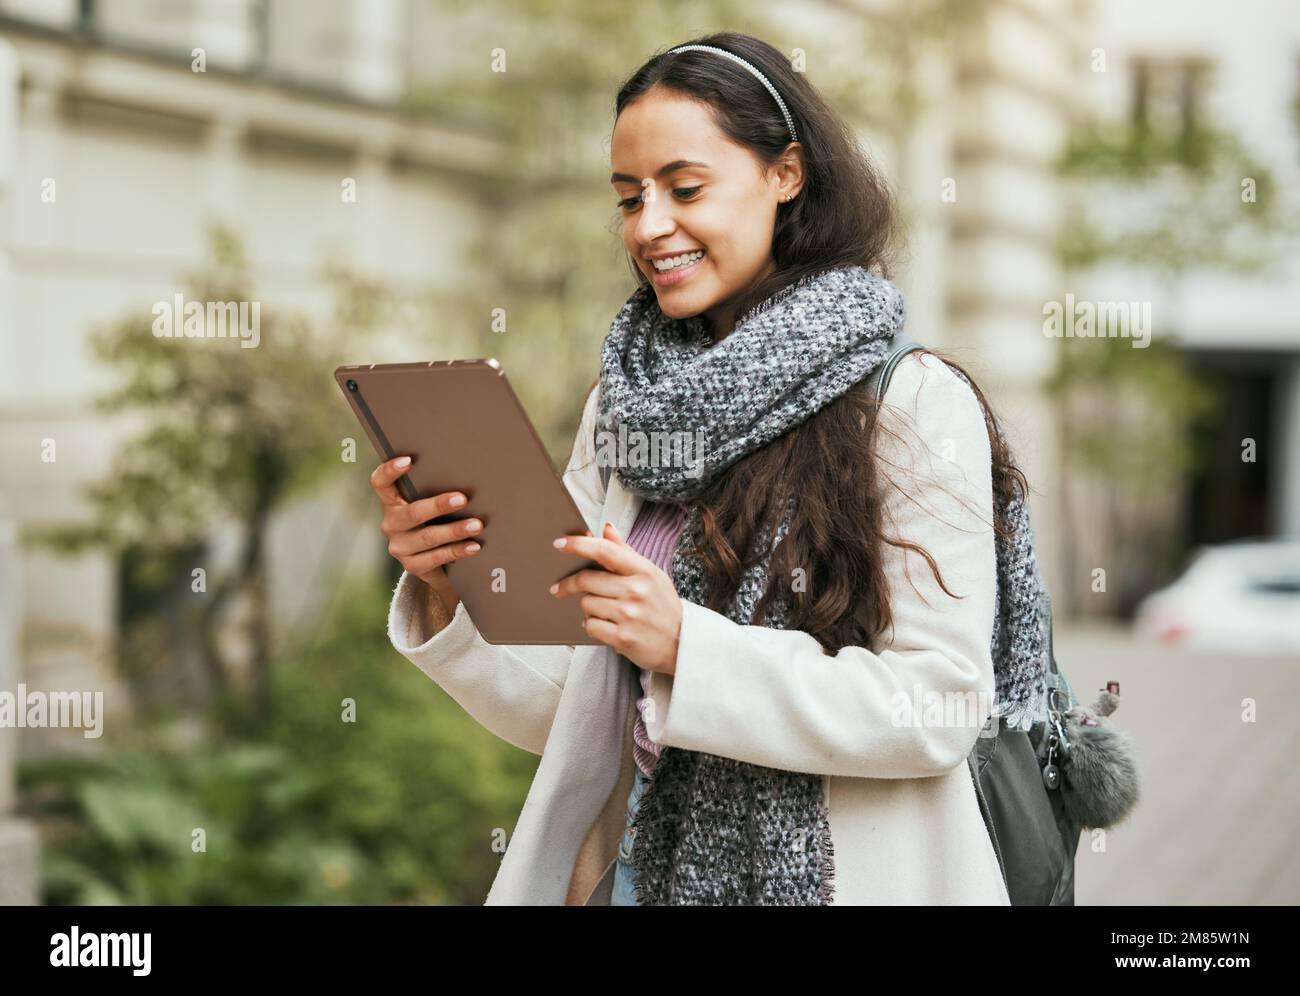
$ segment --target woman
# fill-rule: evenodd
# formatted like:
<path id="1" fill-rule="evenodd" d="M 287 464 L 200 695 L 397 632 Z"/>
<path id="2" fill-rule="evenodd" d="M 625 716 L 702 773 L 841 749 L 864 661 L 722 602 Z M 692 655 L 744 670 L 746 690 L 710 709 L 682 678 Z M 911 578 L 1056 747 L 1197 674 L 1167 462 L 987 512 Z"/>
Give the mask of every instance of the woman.
<path id="1" fill-rule="evenodd" d="M 611 149 L 612 179 L 638 287 L 615 319 L 603 345 L 600 378 L 588 397 L 564 480 L 596 535 L 557 538 L 557 546 L 606 569 L 576 571 L 552 589 L 557 598 L 579 597 L 595 647 L 496 647 L 482 640 L 447 580 L 442 565 L 475 554 L 476 520 L 420 528 L 419 523 L 464 506 L 447 494 L 406 505 L 393 486 L 407 466 L 397 459 L 374 471 L 391 552 L 404 566 L 388 618 L 391 642 L 489 729 L 542 759 L 487 903 L 644 904 L 1007 904 L 1010 900 L 981 814 L 966 759 L 990 716 L 1021 727 L 1042 714 L 1044 656 L 1040 591 L 1020 476 L 981 393 L 958 367 L 924 350 L 900 361 L 880 409 L 862 384 L 887 354 L 904 318 L 902 296 L 885 277 L 894 211 L 887 191 L 837 115 L 773 47 L 728 31 L 654 56 L 619 90 Z M 655 459 L 625 458 L 604 485 L 602 471 L 617 437 L 686 441 Z"/>

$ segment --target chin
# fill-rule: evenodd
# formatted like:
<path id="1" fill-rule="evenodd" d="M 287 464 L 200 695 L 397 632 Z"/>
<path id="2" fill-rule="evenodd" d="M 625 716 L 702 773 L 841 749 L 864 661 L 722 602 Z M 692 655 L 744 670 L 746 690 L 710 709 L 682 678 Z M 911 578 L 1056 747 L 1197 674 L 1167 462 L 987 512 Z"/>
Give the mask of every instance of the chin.
<path id="1" fill-rule="evenodd" d="M 686 319 L 699 314 L 704 309 L 688 305 L 682 302 L 675 302 L 670 299 L 666 301 L 661 297 L 659 301 L 660 309 L 667 317 L 678 320 Z"/>
<path id="2" fill-rule="evenodd" d="M 702 313 L 714 304 L 713 296 L 698 292 L 693 288 L 689 290 L 683 288 L 678 292 L 670 288 L 665 290 L 655 290 L 660 310 L 668 317 L 679 320 L 693 317 Z"/>

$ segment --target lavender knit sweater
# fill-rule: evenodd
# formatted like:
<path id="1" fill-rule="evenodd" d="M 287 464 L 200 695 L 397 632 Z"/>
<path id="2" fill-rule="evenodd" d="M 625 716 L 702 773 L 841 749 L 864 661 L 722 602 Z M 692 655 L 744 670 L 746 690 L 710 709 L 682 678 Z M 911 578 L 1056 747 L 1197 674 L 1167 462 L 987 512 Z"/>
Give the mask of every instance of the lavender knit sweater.
<path id="1" fill-rule="evenodd" d="M 629 546 L 671 575 L 671 564 L 684 520 L 685 506 L 646 500 L 643 504 L 627 539 Z M 637 712 L 633 732 L 635 761 L 644 774 L 650 775 L 663 748 L 649 738 L 644 717 L 644 711 L 649 700 L 649 672 L 639 668 L 642 694 L 636 701 Z"/>

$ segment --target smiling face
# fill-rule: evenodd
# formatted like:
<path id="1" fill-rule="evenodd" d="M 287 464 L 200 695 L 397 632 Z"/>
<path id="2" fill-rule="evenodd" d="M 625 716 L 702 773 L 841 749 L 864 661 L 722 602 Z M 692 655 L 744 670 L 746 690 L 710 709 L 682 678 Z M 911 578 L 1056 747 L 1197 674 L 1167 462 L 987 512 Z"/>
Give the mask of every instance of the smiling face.
<path id="1" fill-rule="evenodd" d="M 783 162 L 765 171 L 751 151 L 729 139 L 714 123 L 712 109 L 703 102 L 656 87 L 626 106 L 616 121 L 611 143 L 612 183 L 619 202 L 625 246 L 655 290 L 661 310 L 670 317 L 680 319 L 704 313 L 719 340 L 731 331 L 737 298 L 772 267 L 772 239 L 778 203 L 796 194 L 802 181 L 802 158 L 797 144 Z"/>

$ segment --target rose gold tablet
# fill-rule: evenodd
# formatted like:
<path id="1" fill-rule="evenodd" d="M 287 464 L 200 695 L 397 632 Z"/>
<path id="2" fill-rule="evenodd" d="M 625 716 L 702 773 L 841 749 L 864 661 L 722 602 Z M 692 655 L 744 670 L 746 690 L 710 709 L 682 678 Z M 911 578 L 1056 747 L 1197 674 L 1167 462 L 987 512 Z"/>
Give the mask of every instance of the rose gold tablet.
<path id="1" fill-rule="evenodd" d="M 549 593 L 550 584 L 586 566 L 599 566 L 554 549 L 555 537 L 591 532 L 496 359 L 465 360 L 338 367 L 335 378 L 380 458 L 411 455 L 412 467 L 397 483 L 407 502 L 454 490 L 463 492 L 469 500 L 465 508 L 429 522 L 440 523 L 473 516 L 483 521 L 478 554 L 446 564 L 447 574 L 480 634 L 488 643 L 578 645 L 599 643 L 585 632 L 578 596 L 558 599 Z"/>

